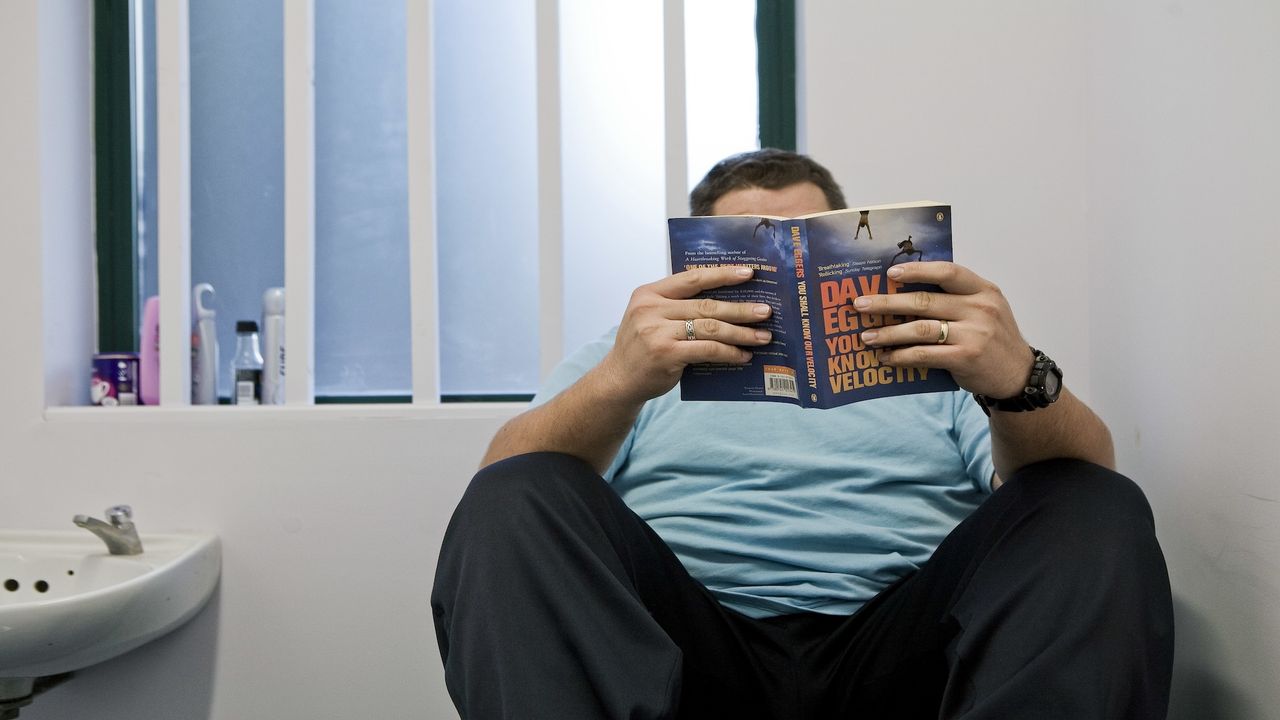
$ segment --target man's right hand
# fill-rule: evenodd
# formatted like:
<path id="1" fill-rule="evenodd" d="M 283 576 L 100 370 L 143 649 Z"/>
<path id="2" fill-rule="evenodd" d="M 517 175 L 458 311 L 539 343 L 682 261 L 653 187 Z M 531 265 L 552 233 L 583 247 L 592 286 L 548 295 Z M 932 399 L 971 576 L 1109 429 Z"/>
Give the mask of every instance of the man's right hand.
<path id="1" fill-rule="evenodd" d="M 635 290 L 621 321 L 613 347 L 603 360 L 576 382 L 554 398 L 511 419 L 497 432 L 481 465 L 485 465 L 522 452 L 555 451 L 581 458 L 602 474 L 613 459 L 645 402 L 670 390 L 679 381 L 685 365 L 703 362 L 746 363 L 752 354 L 739 346 L 758 347 L 771 341 L 769 331 L 745 326 L 762 322 L 770 316 L 771 308 L 766 304 L 728 302 L 694 297 L 705 290 L 742 283 L 753 276 L 748 267 L 701 268 L 678 273 Z M 686 319 L 693 319 L 695 340 L 686 339 Z"/>
<path id="2" fill-rule="evenodd" d="M 769 330 L 746 325 L 761 323 L 771 315 L 771 306 L 761 303 L 739 303 L 694 297 L 705 290 L 739 284 L 753 277 L 752 269 L 740 267 L 688 269 L 634 290 L 619 327 L 614 346 L 598 368 L 607 377 L 619 400 L 640 403 L 666 393 L 678 382 L 686 365 L 707 362 L 741 364 L 750 361 L 751 352 L 742 348 L 761 346 L 771 341 Z M 695 340 L 686 338 L 686 319 L 693 319 Z"/>

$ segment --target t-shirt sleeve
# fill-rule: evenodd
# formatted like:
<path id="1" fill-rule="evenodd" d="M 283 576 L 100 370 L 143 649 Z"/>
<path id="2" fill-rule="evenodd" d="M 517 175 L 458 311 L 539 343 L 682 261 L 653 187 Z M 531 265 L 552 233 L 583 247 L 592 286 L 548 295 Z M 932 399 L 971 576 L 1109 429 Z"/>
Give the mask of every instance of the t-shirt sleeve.
<path id="1" fill-rule="evenodd" d="M 602 360 L 612 347 L 616 336 L 617 328 L 615 327 L 600 338 L 583 346 L 559 363 L 544 382 L 532 401 L 530 407 L 536 407 L 545 403 L 573 385 Z M 633 427 L 620 447 L 611 464 L 602 477 L 610 481 L 627 456 L 635 435 Z"/>
<path id="2" fill-rule="evenodd" d="M 542 384 L 531 403 L 531 408 L 545 403 L 575 383 L 600 362 L 611 349 L 617 329 L 616 327 L 602 337 L 583 346 L 560 362 Z"/>
<path id="3" fill-rule="evenodd" d="M 968 475 L 980 491 L 988 493 L 992 492 L 992 480 L 995 470 L 992 455 L 989 420 L 986 415 L 967 391 L 960 390 L 954 393 L 954 424 L 957 442 L 965 462 Z"/>

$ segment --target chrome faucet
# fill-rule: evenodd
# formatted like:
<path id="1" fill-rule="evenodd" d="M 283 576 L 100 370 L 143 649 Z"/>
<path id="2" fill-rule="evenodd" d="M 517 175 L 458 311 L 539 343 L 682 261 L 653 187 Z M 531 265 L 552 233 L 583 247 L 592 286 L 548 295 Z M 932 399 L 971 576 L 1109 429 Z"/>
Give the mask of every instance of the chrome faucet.
<path id="1" fill-rule="evenodd" d="M 107 522 L 84 515 L 77 515 L 72 519 L 76 525 L 90 531 L 103 540 L 111 555 L 135 555 L 144 552 L 136 527 L 132 521 L 132 511 L 129 505 L 117 505 L 106 510 Z"/>

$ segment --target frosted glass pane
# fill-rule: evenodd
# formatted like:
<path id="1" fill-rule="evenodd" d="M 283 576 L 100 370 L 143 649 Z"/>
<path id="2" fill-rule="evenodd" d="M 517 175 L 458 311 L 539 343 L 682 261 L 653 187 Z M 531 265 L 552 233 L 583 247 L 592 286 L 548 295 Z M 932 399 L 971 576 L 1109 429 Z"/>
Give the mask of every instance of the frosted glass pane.
<path id="1" fill-rule="evenodd" d="M 538 383 L 538 220 L 536 170 L 535 22 L 533 0 L 485 0 L 472 2 L 440 2 L 435 4 L 436 122 L 441 369 L 441 388 L 445 394 L 532 393 Z"/>
<path id="2" fill-rule="evenodd" d="M 686 104 L 688 143 L 689 187 L 693 187 L 716 162 L 730 155 L 756 148 L 759 142 L 759 91 L 755 26 L 756 0 L 695 0 L 685 3 L 686 35 Z"/>
<path id="3" fill-rule="evenodd" d="M 191 229 L 192 283 L 209 282 L 214 286 L 222 364 L 219 385 L 225 397 L 231 386 L 228 364 L 234 351 L 235 321 L 260 319 L 263 290 L 283 284 L 283 192 L 282 5 L 258 0 L 226 0 L 219 2 L 195 2 L 190 5 Z M 172 120 L 161 116 L 160 123 Z"/>
<path id="4" fill-rule="evenodd" d="M 317 395 L 407 395 L 412 389 L 407 217 L 406 114 L 404 0 L 320 0 L 316 1 L 315 103 L 315 242 L 315 385 Z"/>
<path id="5" fill-rule="evenodd" d="M 156 202 L 157 148 L 156 118 L 155 35 L 155 23 L 154 0 L 143 0 L 138 7 L 142 10 L 135 15 L 136 102 L 135 110 L 137 153 L 135 173 L 137 180 L 137 241 L 140 296 L 137 303 L 136 323 L 141 323 L 145 298 L 159 293 L 158 266 L 153 235 L 157 226 Z"/>
<path id="6" fill-rule="evenodd" d="M 632 290 L 667 273 L 664 174 L 663 3 L 602 3 L 591 0 L 561 0 L 561 11 L 565 272 L 565 352 L 599 336 L 619 321 Z"/>

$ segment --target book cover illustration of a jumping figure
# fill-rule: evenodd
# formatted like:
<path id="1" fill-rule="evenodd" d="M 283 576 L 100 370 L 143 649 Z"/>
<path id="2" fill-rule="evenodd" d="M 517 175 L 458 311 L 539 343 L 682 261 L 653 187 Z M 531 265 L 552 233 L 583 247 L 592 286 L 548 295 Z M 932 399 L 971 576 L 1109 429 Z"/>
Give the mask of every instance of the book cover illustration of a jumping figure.
<path id="1" fill-rule="evenodd" d="M 769 345 L 751 348 L 753 359 L 745 365 L 712 363 L 687 366 L 681 381 L 682 400 L 732 400 L 786 402 L 814 408 L 832 408 L 867 399 L 957 389 L 954 379 L 944 370 L 889 367 L 880 362 L 878 351 L 862 344 L 862 330 L 909 321 L 914 317 L 857 313 L 852 302 L 861 295 L 887 294 L 940 289 L 932 285 L 898 283 L 884 273 L 893 265 L 910 261 L 952 261 L 951 206 L 930 201 L 832 211 L 790 219 L 764 216 L 710 216 L 671 218 L 668 223 L 673 273 L 695 268 L 734 265 L 754 268 L 754 278 L 740 285 L 713 289 L 703 295 L 726 301 L 768 303 L 774 312 L 762 326 L 774 334 Z"/>

